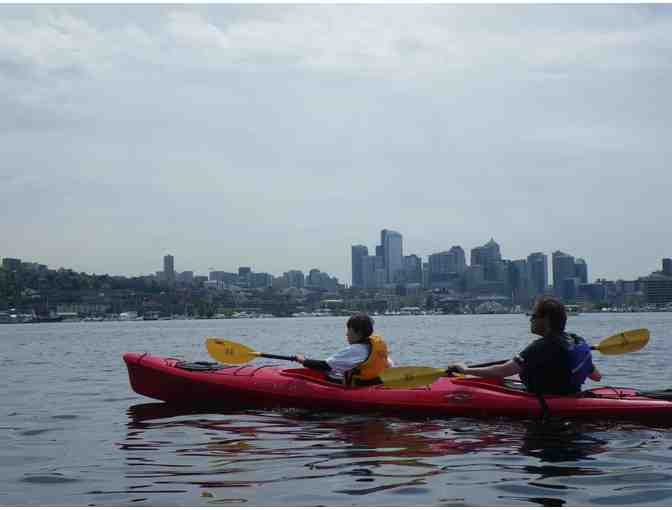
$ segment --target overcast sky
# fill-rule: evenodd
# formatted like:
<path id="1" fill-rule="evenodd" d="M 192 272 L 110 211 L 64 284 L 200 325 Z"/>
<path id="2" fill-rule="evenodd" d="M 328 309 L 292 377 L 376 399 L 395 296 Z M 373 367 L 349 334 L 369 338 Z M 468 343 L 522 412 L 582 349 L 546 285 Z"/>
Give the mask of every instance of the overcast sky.
<path id="1" fill-rule="evenodd" d="M 467 252 L 494 237 L 506 259 L 525 258 L 530 252 L 562 250 L 587 261 L 590 278 L 637 278 L 661 267 L 661 258 L 672 256 L 672 5 L 206 5 L 46 5 L 0 5 L 0 255 L 98 274 L 139 275 L 160 270 L 164 253 L 174 254 L 176 269 L 206 274 L 210 268 L 235 272 L 240 265 L 279 276 L 286 270 L 318 268 L 350 283 L 350 245 L 366 244 L 372 252 L 384 227 L 404 235 L 404 252 L 424 257 L 460 244 Z"/>

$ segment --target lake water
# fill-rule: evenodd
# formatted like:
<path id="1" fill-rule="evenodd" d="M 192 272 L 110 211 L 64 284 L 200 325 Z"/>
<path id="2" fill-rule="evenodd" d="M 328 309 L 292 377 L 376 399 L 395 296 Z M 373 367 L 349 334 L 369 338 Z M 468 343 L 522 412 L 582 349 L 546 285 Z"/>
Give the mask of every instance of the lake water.
<path id="1" fill-rule="evenodd" d="M 452 418 L 427 420 L 307 412 L 295 409 L 183 414 L 131 392 L 121 354 L 126 351 L 143 351 L 195 361 L 208 359 L 203 340 L 206 335 L 228 337 L 265 352 L 322 358 L 345 345 L 345 318 L 329 318 L 80 323 L 0 325 L 0 364 L 5 382 L 0 387 L 0 505 L 19 505 L 354 506 L 589 506 L 672 506 L 672 427 L 602 421 L 587 422 L 559 421 L 543 424 L 533 421 Z M 525 315 L 377 317 L 376 328 L 387 340 L 397 365 L 443 366 L 461 360 L 473 363 L 509 358 L 533 339 Z M 618 356 L 593 355 L 606 384 L 657 390 L 672 387 L 672 355 L 669 349 L 672 313 L 588 314 L 570 318 L 568 329 L 584 335 L 592 343 L 621 330 L 648 327 L 652 340 L 642 351 Z"/>

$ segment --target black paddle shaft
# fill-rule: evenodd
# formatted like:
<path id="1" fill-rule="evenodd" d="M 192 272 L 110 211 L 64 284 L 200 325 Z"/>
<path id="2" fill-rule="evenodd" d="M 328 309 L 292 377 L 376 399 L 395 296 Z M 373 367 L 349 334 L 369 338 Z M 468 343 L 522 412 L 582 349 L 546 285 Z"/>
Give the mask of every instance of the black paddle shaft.
<path id="1" fill-rule="evenodd" d="M 266 358 L 283 360 L 298 362 L 296 356 L 286 356 L 270 354 L 263 353 L 259 353 L 258 356 Z"/>

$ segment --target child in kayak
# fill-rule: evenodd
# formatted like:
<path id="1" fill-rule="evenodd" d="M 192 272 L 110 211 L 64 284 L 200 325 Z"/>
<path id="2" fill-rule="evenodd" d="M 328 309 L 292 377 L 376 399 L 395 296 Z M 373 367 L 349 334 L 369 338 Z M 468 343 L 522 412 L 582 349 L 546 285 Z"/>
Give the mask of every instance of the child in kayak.
<path id="1" fill-rule="evenodd" d="M 572 394 L 580 391 L 586 377 L 599 382 L 601 375 L 593 363 L 589 345 L 579 336 L 564 332 L 567 317 L 564 305 L 556 299 L 544 297 L 537 302 L 530 317 L 531 325 L 531 332 L 541 337 L 533 342 L 511 360 L 490 367 L 476 368 L 469 368 L 462 364 L 457 364 L 449 367 L 447 371 L 482 377 L 506 377 L 519 374 L 528 391 L 539 394 Z"/>
<path id="2" fill-rule="evenodd" d="M 380 382 L 378 375 L 386 368 L 394 366 L 388 355 L 388 348 L 382 337 L 373 334 L 373 321 L 367 314 L 355 314 L 348 319 L 346 336 L 349 346 L 333 354 L 325 360 L 306 359 L 304 355 L 296 355 L 296 360 L 306 368 L 326 372 L 329 380 L 342 383 L 351 386 L 356 386 L 376 384 Z"/>

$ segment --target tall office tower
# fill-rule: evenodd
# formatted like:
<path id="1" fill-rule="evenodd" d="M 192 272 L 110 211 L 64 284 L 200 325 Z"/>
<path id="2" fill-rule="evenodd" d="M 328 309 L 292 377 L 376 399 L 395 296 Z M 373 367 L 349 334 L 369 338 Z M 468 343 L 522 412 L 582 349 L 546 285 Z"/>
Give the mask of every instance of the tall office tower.
<path id="1" fill-rule="evenodd" d="M 363 272 L 363 288 L 370 289 L 382 288 L 385 283 L 385 271 L 382 257 L 376 256 L 362 256 Z"/>
<path id="2" fill-rule="evenodd" d="M 668 258 L 663 258 L 662 261 L 662 271 L 664 275 L 668 276 L 672 276 L 672 259 Z"/>
<path id="3" fill-rule="evenodd" d="M 524 304 L 529 300 L 531 290 L 530 273 L 528 261 L 524 259 L 511 261 L 508 267 L 508 283 L 511 290 L 514 301 L 517 304 Z"/>
<path id="4" fill-rule="evenodd" d="M 368 247 L 361 245 L 352 245 L 351 250 L 352 283 L 352 287 L 359 288 L 363 288 L 364 286 L 363 264 L 362 257 L 368 256 Z"/>
<path id="5" fill-rule="evenodd" d="M 448 257 L 448 272 L 452 273 L 463 274 L 467 269 L 465 253 L 461 246 L 453 246 L 447 251 Z"/>
<path id="6" fill-rule="evenodd" d="M 492 281 L 497 281 L 501 279 L 501 269 L 498 264 L 502 261 L 501 256 L 500 247 L 491 237 L 491 240 L 483 246 L 474 248 L 471 251 L 471 266 L 478 265 L 483 267 L 485 280 Z"/>
<path id="7" fill-rule="evenodd" d="M 412 254 L 411 255 L 403 257 L 403 263 L 404 283 L 415 283 L 422 284 L 422 263 L 421 258 L 416 255 Z"/>
<path id="8" fill-rule="evenodd" d="M 575 262 L 575 275 L 579 280 L 579 284 L 584 284 L 588 283 L 588 272 L 587 265 L 584 259 L 578 258 Z"/>
<path id="9" fill-rule="evenodd" d="M 548 285 L 548 258 L 544 253 L 536 252 L 531 254 L 527 257 L 529 276 L 530 274 L 530 290 L 533 296 L 538 296 L 544 294 Z"/>
<path id="10" fill-rule="evenodd" d="M 174 256 L 168 254 L 163 257 L 163 276 L 166 280 L 166 281 L 170 283 L 175 281 L 174 260 Z"/>
<path id="11" fill-rule="evenodd" d="M 394 283 L 398 273 L 403 270 L 403 256 L 402 235 L 395 231 L 384 229 L 381 232 L 381 242 L 386 283 Z"/>
<path id="12" fill-rule="evenodd" d="M 574 257 L 558 250 L 552 253 L 553 286 L 555 296 L 561 298 L 563 297 L 563 283 L 565 279 L 576 277 L 575 261 Z"/>

